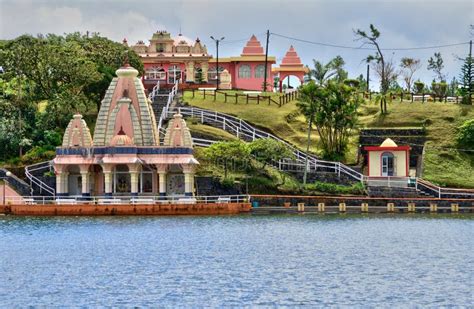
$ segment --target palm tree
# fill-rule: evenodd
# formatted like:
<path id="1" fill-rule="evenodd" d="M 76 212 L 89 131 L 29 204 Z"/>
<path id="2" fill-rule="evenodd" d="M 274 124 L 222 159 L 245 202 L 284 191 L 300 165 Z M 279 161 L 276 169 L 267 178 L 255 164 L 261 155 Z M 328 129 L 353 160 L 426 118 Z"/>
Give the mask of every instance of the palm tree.
<path id="1" fill-rule="evenodd" d="M 307 155 L 305 161 L 305 166 L 303 179 L 303 183 L 305 186 L 307 178 L 308 156 L 311 138 L 312 125 L 315 121 L 317 113 L 318 113 L 323 89 L 319 86 L 313 81 L 310 82 L 302 86 L 301 87 L 299 92 L 300 94 L 298 102 L 296 103 L 299 110 L 305 117 L 308 124 L 307 146 L 306 151 Z"/>

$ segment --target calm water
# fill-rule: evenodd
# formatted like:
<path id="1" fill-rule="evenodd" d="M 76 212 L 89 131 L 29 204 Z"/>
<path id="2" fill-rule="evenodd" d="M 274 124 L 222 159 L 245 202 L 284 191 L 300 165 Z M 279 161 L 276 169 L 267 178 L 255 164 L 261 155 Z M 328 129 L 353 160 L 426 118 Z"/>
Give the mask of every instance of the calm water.
<path id="1" fill-rule="evenodd" d="M 421 306 L 473 306 L 474 254 L 474 217 L 406 216 L 393 217 L 333 216 L 307 216 L 170 217 L 48 218 L 26 218 L 0 217 L 0 308 L 33 306 L 46 307 L 94 306 L 147 307 L 160 305 L 165 307 L 274 306 L 354 306 L 358 307 Z"/>

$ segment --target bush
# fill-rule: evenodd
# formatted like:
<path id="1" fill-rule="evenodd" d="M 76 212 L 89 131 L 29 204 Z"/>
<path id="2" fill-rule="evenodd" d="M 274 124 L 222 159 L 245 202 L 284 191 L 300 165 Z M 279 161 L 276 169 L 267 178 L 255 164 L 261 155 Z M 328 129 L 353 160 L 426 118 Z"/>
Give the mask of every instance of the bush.
<path id="1" fill-rule="evenodd" d="M 41 146 L 36 146 L 31 149 L 21 158 L 21 162 L 24 164 L 31 164 L 39 162 L 44 161 L 50 160 L 54 158 L 56 154 L 55 151 L 50 149 L 50 146 L 40 147 Z"/>
<path id="2" fill-rule="evenodd" d="M 317 191 L 326 193 L 337 194 L 346 194 L 363 195 L 365 192 L 365 188 L 363 184 L 359 182 L 349 186 L 336 184 L 332 183 L 320 182 L 318 181 L 312 184 L 307 184 L 305 187 L 306 190 Z"/>
<path id="3" fill-rule="evenodd" d="M 416 81 L 415 83 L 414 81 L 414 90 L 416 94 L 420 94 L 424 91 L 424 87 L 425 87 L 424 83 L 420 81 Z"/>
<path id="4" fill-rule="evenodd" d="M 465 147 L 469 149 L 474 149 L 474 119 L 470 119 L 470 120 L 465 121 L 462 125 L 458 127 L 457 140 L 458 144 L 463 147 Z"/>

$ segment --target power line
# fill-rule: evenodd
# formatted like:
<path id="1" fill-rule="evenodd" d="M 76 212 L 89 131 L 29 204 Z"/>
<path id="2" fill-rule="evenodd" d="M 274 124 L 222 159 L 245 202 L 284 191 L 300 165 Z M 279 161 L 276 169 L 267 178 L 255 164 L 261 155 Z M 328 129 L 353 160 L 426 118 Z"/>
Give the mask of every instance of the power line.
<path id="1" fill-rule="evenodd" d="M 342 45 L 312 41 L 284 35 L 275 33 L 270 33 L 273 35 L 295 41 L 316 45 L 328 47 L 357 50 L 377 50 L 373 48 L 350 46 Z M 459 43 L 447 44 L 442 45 L 438 45 L 419 47 L 395 48 L 381 48 L 381 50 L 390 51 L 396 51 L 417 50 L 436 49 L 441 48 L 465 45 L 469 44 L 469 42 L 463 42 Z"/>
<path id="2" fill-rule="evenodd" d="M 229 40 L 225 40 L 220 43 L 222 44 L 231 44 L 247 41 L 251 38 L 250 37 L 246 37 L 246 38 L 237 39 Z M 254 35 L 258 36 L 262 36 L 267 34 L 265 33 L 259 33 Z"/>

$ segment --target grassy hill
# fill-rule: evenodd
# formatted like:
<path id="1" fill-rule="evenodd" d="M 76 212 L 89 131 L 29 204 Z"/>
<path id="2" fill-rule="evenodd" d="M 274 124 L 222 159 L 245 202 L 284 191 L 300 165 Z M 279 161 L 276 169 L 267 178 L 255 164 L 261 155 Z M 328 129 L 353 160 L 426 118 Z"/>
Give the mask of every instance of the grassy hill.
<path id="1" fill-rule="evenodd" d="M 426 103 L 416 102 L 395 102 L 389 103 L 389 113 L 385 115 L 380 115 L 378 107 L 375 103 L 367 102 L 359 110 L 359 120 L 361 128 L 398 128 L 425 127 L 427 134 L 427 142 L 425 146 L 425 153 L 423 169 L 423 178 L 436 183 L 446 186 L 474 188 L 474 152 L 458 151 L 455 139 L 456 129 L 463 121 L 474 118 L 474 107 L 450 103 L 430 102 Z M 301 149 L 305 149 L 306 137 L 306 124 L 304 118 L 298 114 L 295 102 L 291 102 L 281 107 L 263 102 L 258 105 L 254 102 L 247 104 L 243 101 L 238 103 L 224 103 L 224 98 L 219 95 L 215 103 L 212 97 L 208 97 L 204 100 L 201 96 L 192 97 L 191 93 L 185 92 L 183 100 L 191 105 L 230 114 L 239 117 L 280 137 Z M 345 161 L 349 164 L 355 163 L 358 144 L 358 132 L 354 130 Z M 315 132 L 312 139 L 311 151 L 317 154 L 320 152 L 317 133 Z M 199 129 L 207 131 L 206 126 Z"/>

